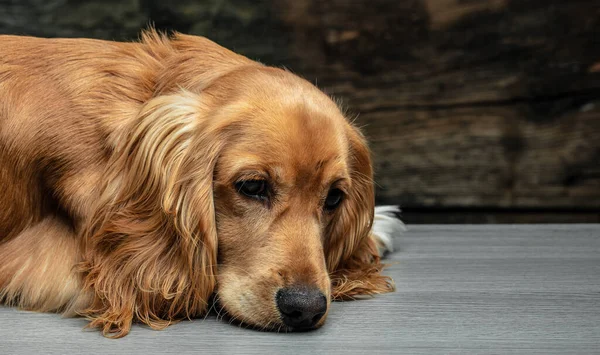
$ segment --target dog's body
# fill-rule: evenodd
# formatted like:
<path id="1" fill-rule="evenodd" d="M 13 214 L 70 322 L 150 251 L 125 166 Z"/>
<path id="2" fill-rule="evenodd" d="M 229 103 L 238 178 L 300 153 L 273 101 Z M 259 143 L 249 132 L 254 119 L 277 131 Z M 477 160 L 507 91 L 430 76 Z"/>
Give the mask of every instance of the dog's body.
<path id="1" fill-rule="evenodd" d="M 140 43 L 121 43 L 82 39 L 43 39 L 0 35 L 0 236 L 0 301 L 39 311 L 56 311 L 87 316 L 94 325 L 115 336 L 125 335 L 135 319 L 160 329 L 176 319 L 201 315 L 207 308 L 207 300 L 215 292 L 226 311 L 243 322 L 262 327 L 293 329 L 322 325 L 330 298 L 392 291 L 393 285 L 381 273 L 376 241 L 370 233 L 373 216 L 373 186 L 369 154 L 361 135 L 346 121 L 334 103 L 309 83 L 283 70 L 267 67 L 229 51 L 204 38 L 180 35 L 168 38 L 149 31 Z M 287 309 L 302 295 L 303 312 L 312 319 L 292 319 Z"/>

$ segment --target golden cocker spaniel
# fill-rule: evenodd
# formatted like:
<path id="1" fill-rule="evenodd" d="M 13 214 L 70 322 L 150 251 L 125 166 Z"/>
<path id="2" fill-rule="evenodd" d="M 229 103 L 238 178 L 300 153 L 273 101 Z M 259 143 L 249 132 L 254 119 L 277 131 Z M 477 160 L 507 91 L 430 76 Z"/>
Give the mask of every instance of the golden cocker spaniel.
<path id="1" fill-rule="evenodd" d="M 161 329 L 174 321 L 206 314 L 212 294 L 230 316 L 248 325 L 269 329 L 295 330 L 319 327 L 325 321 L 330 300 L 391 291 L 394 283 L 382 273 L 379 248 L 389 247 L 389 238 L 402 224 L 388 216 L 393 209 L 382 209 L 380 232 L 372 230 L 374 218 L 374 191 L 370 154 L 363 136 L 345 118 L 334 102 L 311 84 L 287 71 L 262 65 L 223 48 L 204 38 L 179 34 L 168 37 L 151 30 L 144 33 L 139 43 L 123 43 L 86 39 L 46 39 L 0 35 L 0 302 L 38 311 L 53 311 L 85 316 L 108 337 L 126 336 L 134 320 Z"/>

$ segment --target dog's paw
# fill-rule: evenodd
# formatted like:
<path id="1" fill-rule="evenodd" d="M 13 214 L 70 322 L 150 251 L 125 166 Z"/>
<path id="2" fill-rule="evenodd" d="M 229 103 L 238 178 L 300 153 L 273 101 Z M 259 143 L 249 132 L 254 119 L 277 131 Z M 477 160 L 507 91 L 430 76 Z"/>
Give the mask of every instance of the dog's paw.
<path id="1" fill-rule="evenodd" d="M 400 210 L 398 206 L 376 206 L 373 226 L 372 231 L 372 236 L 375 240 L 378 250 L 380 256 L 384 256 L 388 252 L 393 252 L 393 238 L 398 236 L 403 232 L 407 230 L 403 222 L 398 217 Z"/>

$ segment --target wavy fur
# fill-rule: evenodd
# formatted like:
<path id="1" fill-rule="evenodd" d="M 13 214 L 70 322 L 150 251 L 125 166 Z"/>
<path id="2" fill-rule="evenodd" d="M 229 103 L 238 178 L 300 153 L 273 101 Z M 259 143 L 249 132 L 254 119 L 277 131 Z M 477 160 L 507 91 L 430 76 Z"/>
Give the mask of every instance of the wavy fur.
<path id="1" fill-rule="evenodd" d="M 383 274 L 375 237 L 371 234 L 374 206 L 373 176 L 369 150 L 360 132 L 349 124 L 335 104 L 311 84 L 286 71 L 263 66 L 203 38 L 176 34 L 169 37 L 147 30 L 138 44 L 79 39 L 42 39 L 0 35 L 0 98 L 0 184 L 6 190 L 0 197 L 0 302 L 29 309 L 85 316 L 108 337 L 126 336 L 133 322 L 142 322 L 157 330 L 179 320 L 205 314 L 210 297 L 217 292 L 220 303 L 231 316 L 254 326 L 280 329 L 284 326 L 274 298 L 281 288 L 303 285 L 336 299 L 393 291 L 393 282 Z M 269 199 L 258 202 L 236 190 L 240 179 L 264 179 L 270 188 Z M 338 209 L 329 213 L 322 207 L 329 190 L 335 187 L 344 191 L 346 196 Z"/>

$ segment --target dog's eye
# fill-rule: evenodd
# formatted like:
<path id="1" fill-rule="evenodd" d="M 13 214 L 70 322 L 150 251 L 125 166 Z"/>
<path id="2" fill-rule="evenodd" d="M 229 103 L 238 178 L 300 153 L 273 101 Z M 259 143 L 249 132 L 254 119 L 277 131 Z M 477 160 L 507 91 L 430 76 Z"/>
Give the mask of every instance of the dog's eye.
<path id="1" fill-rule="evenodd" d="M 264 180 L 246 180 L 244 181 L 240 181 L 235 184 L 235 187 L 238 192 L 248 197 L 263 200 L 267 198 L 268 188 L 267 182 Z"/>
<path id="2" fill-rule="evenodd" d="M 332 211 L 336 209 L 340 204 L 343 200 L 344 194 L 340 189 L 334 188 L 329 191 L 324 204 L 324 209 L 328 211 Z"/>

